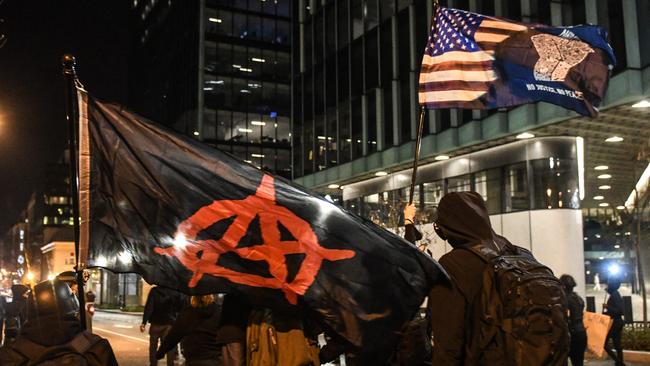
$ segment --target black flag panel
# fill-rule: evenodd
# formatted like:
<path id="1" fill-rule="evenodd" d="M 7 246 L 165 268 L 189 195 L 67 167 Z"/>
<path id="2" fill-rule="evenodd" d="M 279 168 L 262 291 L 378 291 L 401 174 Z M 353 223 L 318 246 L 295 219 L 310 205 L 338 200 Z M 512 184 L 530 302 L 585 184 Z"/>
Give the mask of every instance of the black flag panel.
<path id="1" fill-rule="evenodd" d="M 87 248 L 89 267 L 104 267 L 117 272 L 134 272 L 142 275 L 146 281 L 192 294 L 240 292 L 256 305 L 288 310 L 295 306 L 303 306 L 318 317 L 321 323 L 353 344 L 365 362 L 378 364 L 390 356 L 401 328 L 414 314 L 435 282 L 445 277 L 438 264 L 401 238 L 284 179 L 275 177 L 214 148 L 161 127 L 118 106 L 99 102 L 80 90 L 80 186 L 82 235 L 81 246 Z"/>

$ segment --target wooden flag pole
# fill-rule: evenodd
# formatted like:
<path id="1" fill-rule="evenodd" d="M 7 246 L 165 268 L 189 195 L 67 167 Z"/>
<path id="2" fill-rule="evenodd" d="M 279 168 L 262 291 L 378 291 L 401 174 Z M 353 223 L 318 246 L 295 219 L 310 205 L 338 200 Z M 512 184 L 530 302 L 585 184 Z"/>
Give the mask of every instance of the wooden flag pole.
<path id="1" fill-rule="evenodd" d="M 76 155 L 77 151 L 76 127 L 79 120 L 76 83 L 75 58 L 71 55 L 67 54 L 62 57 L 63 72 L 65 79 L 66 109 L 66 119 L 68 123 L 68 147 L 70 190 L 73 212 L 73 220 L 74 242 L 76 262 L 75 266 L 77 287 L 77 295 L 79 302 L 80 309 L 79 309 L 81 329 L 86 330 L 86 317 L 84 283 L 83 270 L 79 256 L 79 240 L 80 236 L 79 221 L 79 212 L 78 181 L 78 171 Z"/>
<path id="2" fill-rule="evenodd" d="M 418 164 L 419 160 L 421 143 L 423 131 L 425 115 L 425 107 L 420 105 L 420 111 L 419 118 L 418 129 L 415 148 L 413 165 L 412 172 L 412 178 L 411 182 L 410 191 L 409 205 L 413 204 Z"/>

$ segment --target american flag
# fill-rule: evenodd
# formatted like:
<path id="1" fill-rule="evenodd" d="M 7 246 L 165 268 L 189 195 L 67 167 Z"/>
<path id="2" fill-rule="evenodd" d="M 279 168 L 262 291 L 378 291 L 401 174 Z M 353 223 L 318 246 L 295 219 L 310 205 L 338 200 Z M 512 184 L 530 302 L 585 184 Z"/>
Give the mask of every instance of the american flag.
<path id="1" fill-rule="evenodd" d="M 493 18 L 478 14 L 456 9 L 437 7 L 433 18 L 431 31 L 424 54 L 419 84 L 419 103 L 429 108 L 462 108 L 473 109 L 486 108 L 478 99 L 488 92 L 490 85 L 498 78 L 493 66 L 495 48 L 499 44 L 515 33 L 528 29 L 525 25 Z"/>

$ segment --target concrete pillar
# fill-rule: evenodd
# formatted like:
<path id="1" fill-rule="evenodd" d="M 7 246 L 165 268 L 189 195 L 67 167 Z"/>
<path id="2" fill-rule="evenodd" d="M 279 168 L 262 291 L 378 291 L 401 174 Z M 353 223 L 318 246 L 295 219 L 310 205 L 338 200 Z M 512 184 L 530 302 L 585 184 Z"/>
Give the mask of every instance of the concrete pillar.
<path id="1" fill-rule="evenodd" d="M 640 47 L 642 46 L 639 41 L 639 26 L 637 8 L 637 0 L 622 0 L 624 22 L 623 20 L 624 26 L 626 49 L 627 63 L 628 68 L 633 68 L 637 69 L 641 68 L 641 58 Z"/>
<path id="2" fill-rule="evenodd" d="M 381 151 L 385 149 L 385 131 L 384 110 L 384 106 L 383 101 L 384 93 L 383 88 L 377 88 L 375 93 L 376 123 L 376 133 L 377 151 Z M 369 122 L 372 123 L 372 121 Z"/>

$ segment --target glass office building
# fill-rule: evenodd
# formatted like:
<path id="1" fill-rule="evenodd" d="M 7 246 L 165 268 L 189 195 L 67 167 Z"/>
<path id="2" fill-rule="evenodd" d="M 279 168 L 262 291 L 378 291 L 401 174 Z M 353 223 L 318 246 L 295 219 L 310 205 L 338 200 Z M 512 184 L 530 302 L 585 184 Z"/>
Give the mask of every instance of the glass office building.
<path id="1" fill-rule="evenodd" d="M 648 196 L 643 192 L 638 203 L 630 196 L 636 187 L 645 192 L 647 175 L 650 108 L 642 101 L 650 99 L 650 28 L 644 26 L 650 15 L 650 2 L 639 0 L 440 0 L 441 5 L 527 22 L 555 25 L 598 24 L 609 30 L 609 39 L 618 59 L 599 118 L 583 118 L 546 102 L 490 111 L 447 109 L 426 112 L 419 174 L 414 198 L 419 207 L 419 221 L 428 229 L 441 195 L 451 191 L 474 190 L 484 195 L 496 230 L 532 250 L 538 257 L 552 265 L 557 273 L 572 273 L 578 280 L 580 289 L 589 290 L 597 272 L 604 281 L 613 265 L 620 265 L 633 291 L 638 291 L 639 279 L 634 278 L 640 257 L 650 266 L 650 257 L 634 247 L 638 241 L 630 225 L 642 220 L 641 227 L 650 229 L 649 215 L 640 209 Z M 418 116 L 418 81 L 421 59 L 431 22 L 434 2 L 427 0 L 303 0 L 294 2 L 293 105 L 293 175 L 296 182 L 338 199 L 346 208 L 387 228 L 399 231 L 403 205 L 407 203 Z M 424 236 L 438 257 L 448 250 L 432 232 Z M 544 146 L 545 156 L 521 156 L 518 143 L 529 147 Z M 474 165 L 474 159 L 480 154 L 482 163 Z M 525 142 L 516 142 L 525 137 L 533 137 Z"/>
<path id="2" fill-rule="evenodd" d="M 130 91 L 132 106 L 137 112 L 226 151 L 256 166 L 286 177 L 290 177 L 291 39 L 290 0 L 243 0 L 143 1 L 133 0 L 132 23 L 134 29 L 133 66 Z"/>

